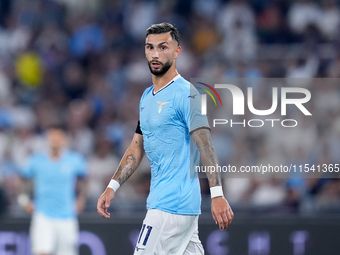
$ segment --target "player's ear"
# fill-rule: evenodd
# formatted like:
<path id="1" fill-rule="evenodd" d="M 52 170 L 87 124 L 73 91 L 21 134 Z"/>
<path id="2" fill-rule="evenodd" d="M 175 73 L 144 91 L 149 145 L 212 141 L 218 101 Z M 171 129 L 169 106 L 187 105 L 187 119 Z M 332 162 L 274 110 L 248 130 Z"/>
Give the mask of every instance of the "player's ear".
<path id="1" fill-rule="evenodd" d="M 180 54 L 182 49 L 181 46 L 177 46 L 177 47 L 175 51 L 175 58 L 174 56 L 175 60 Z"/>

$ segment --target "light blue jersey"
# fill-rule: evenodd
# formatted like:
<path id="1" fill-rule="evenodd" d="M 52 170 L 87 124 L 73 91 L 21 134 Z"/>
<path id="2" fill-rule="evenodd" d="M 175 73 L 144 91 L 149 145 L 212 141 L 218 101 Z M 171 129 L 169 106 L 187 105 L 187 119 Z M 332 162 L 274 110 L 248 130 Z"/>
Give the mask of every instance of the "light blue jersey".
<path id="1" fill-rule="evenodd" d="M 144 147 L 151 166 L 151 182 L 150 193 L 147 200 L 147 209 L 157 209 L 171 213 L 185 215 L 196 215 L 200 214 L 201 197 L 200 192 L 199 179 L 194 177 L 190 171 L 190 162 L 192 165 L 198 165 L 199 157 L 198 149 L 190 141 L 190 133 L 196 129 L 204 127 L 209 128 L 206 116 L 201 115 L 200 104 L 201 106 L 201 98 L 199 93 L 190 83 L 178 75 L 174 80 L 155 94 L 152 86 L 146 89 L 141 99 L 140 106 L 140 127 L 143 134 L 144 143 Z"/>
<path id="2" fill-rule="evenodd" d="M 25 178 L 32 178 L 34 181 L 34 203 L 36 211 L 52 218 L 72 218 L 76 217 L 75 204 L 75 200 L 76 196 L 75 192 L 75 188 L 77 177 L 86 176 L 86 166 L 85 159 L 78 153 L 70 151 L 64 151 L 58 160 L 52 160 L 47 153 L 38 153 L 31 156 L 29 161 L 22 173 Z"/>

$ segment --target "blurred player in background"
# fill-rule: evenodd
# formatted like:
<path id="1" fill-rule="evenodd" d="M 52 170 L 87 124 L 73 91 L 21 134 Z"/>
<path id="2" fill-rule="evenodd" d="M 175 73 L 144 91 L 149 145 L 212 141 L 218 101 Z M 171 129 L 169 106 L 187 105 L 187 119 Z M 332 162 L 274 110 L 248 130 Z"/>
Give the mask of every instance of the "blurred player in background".
<path id="1" fill-rule="evenodd" d="M 105 191 L 98 200 L 97 209 L 99 214 L 106 218 L 111 218 L 108 209 L 117 189 L 135 172 L 145 153 L 151 165 L 151 182 L 150 193 L 147 200 L 147 207 L 148 211 L 138 238 L 134 254 L 161 254 L 172 255 L 205 254 L 198 236 L 198 218 L 201 202 L 199 179 L 192 176 L 190 170 L 190 159 L 193 165 L 199 165 L 199 152 L 204 166 L 216 166 L 218 162 L 215 150 L 211 142 L 210 131 L 206 116 L 201 115 L 200 106 L 201 100 L 198 91 L 187 81 L 179 75 L 176 69 L 176 60 L 182 50 L 179 44 L 179 34 L 176 28 L 167 23 L 153 25 L 147 29 L 145 48 L 146 56 L 152 76 L 153 86 L 146 89 L 141 99 L 139 108 L 140 120 L 130 146 L 125 153 L 117 170 Z M 212 200 L 211 207 L 213 218 L 221 230 L 227 228 L 233 219 L 233 213 L 227 201 L 223 196 L 219 173 L 209 173 L 207 175 L 209 181 Z M 196 145 L 191 148 L 190 136 Z"/>
<path id="2" fill-rule="evenodd" d="M 33 214 L 31 223 L 30 232 L 32 253 L 36 255 L 74 255 L 78 254 L 78 227 L 77 214 L 83 210 L 86 202 L 86 164 L 84 158 L 78 153 L 66 149 L 67 139 L 65 131 L 62 127 L 55 126 L 49 128 L 47 132 L 48 151 L 35 154 L 31 156 L 28 163 L 25 167 L 22 172 L 23 177 L 33 179 L 34 187 L 34 202 L 32 203 L 25 194 L 19 195 L 19 203 L 29 213 Z"/>

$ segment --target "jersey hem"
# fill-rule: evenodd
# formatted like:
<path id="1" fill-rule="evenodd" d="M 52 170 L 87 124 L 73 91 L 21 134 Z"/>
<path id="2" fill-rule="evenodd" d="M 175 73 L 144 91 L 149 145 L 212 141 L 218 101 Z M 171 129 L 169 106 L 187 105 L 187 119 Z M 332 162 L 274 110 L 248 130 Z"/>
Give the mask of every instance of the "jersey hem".
<path id="1" fill-rule="evenodd" d="M 53 219 L 67 220 L 68 219 L 75 219 L 77 218 L 76 214 L 68 215 L 59 216 L 53 215 L 49 213 L 47 213 L 41 210 L 37 210 L 36 212 L 45 216 L 46 217 Z"/>
<path id="2" fill-rule="evenodd" d="M 152 209 L 156 209 L 169 213 L 179 215 L 199 215 L 201 214 L 201 210 L 193 212 L 194 211 L 181 211 L 183 210 L 177 211 L 167 208 L 157 206 L 155 207 L 150 207 L 146 208 L 149 210 Z"/>

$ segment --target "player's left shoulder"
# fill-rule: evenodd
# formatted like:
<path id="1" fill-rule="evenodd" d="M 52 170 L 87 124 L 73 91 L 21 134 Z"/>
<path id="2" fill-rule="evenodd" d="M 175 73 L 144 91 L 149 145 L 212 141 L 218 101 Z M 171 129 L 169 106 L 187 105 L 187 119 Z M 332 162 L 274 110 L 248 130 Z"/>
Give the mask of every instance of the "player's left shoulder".
<path id="1" fill-rule="evenodd" d="M 181 75 L 179 78 L 175 80 L 175 84 L 179 87 L 178 88 L 182 90 L 186 90 L 186 89 L 190 88 L 190 82 L 183 77 Z"/>
<path id="2" fill-rule="evenodd" d="M 72 150 L 67 150 L 65 151 L 66 157 L 69 159 L 67 160 L 78 161 L 76 162 L 82 161 L 80 162 L 85 161 L 85 157 L 80 153 L 76 151 Z"/>
<path id="3" fill-rule="evenodd" d="M 185 98 L 189 96 L 190 94 L 190 82 L 189 82 L 185 79 L 182 77 L 181 77 L 176 80 L 174 85 L 173 88 L 173 92 L 177 98 Z"/>
<path id="4" fill-rule="evenodd" d="M 177 91 L 176 96 L 179 100 L 183 102 L 183 100 L 188 100 L 192 99 L 195 100 L 195 101 L 200 99 L 200 94 L 194 85 L 182 77 L 178 79 L 178 85 L 177 83 L 178 89 L 175 91 Z"/>

